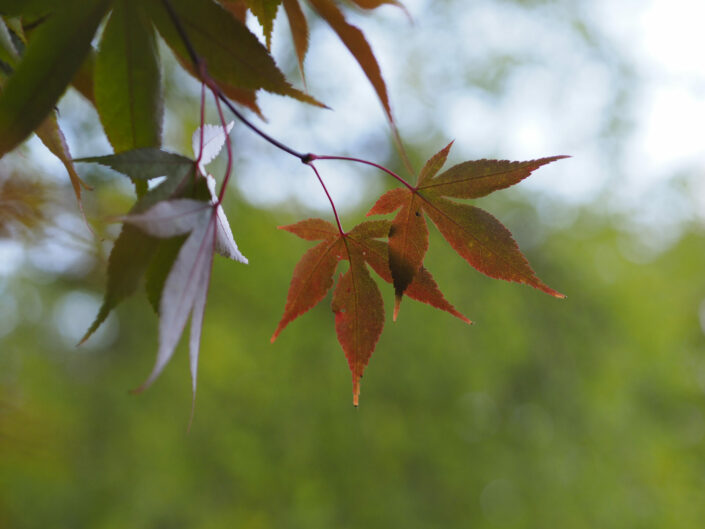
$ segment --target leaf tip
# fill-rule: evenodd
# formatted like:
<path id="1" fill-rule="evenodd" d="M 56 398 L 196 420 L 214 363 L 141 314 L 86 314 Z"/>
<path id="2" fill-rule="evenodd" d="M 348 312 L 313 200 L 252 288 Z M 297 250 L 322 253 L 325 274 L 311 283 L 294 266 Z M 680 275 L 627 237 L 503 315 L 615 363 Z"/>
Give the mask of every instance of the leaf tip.
<path id="1" fill-rule="evenodd" d="M 356 409 L 359 405 L 360 383 L 360 377 L 355 375 L 353 375 L 353 405 Z"/>
<path id="2" fill-rule="evenodd" d="M 129 390 L 129 394 L 134 395 L 138 395 L 142 393 L 147 387 L 146 384 L 143 384 L 137 388 Z"/>
<path id="3" fill-rule="evenodd" d="M 402 295 L 400 294 L 396 294 L 395 297 L 395 303 L 393 315 L 393 321 L 395 322 L 397 321 L 398 315 L 400 309 L 400 305 L 402 300 Z"/>
<path id="4" fill-rule="evenodd" d="M 567 296 L 553 289 L 542 283 L 538 288 L 542 291 L 556 298 L 561 299 L 565 299 Z"/>

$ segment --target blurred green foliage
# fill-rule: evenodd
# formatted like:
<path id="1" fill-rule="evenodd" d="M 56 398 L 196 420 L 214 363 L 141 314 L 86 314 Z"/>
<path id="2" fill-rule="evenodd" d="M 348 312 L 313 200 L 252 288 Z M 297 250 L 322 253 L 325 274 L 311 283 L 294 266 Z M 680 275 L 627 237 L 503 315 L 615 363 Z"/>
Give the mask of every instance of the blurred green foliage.
<path id="1" fill-rule="evenodd" d="M 546 528 L 702 528 L 705 523 L 705 339 L 699 325 L 699 307 L 705 296 L 705 235 L 694 230 L 657 258 L 639 264 L 631 258 L 636 243 L 618 232 L 605 220 L 585 212 L 563 231 L 544 229 L 531 206 L 502 202 L 488 208 L 515 226 L 538 275 L 569 297 L 560 302 L 530 288 L 490 280 L 473 271 L 433 232 L 428 265 L 451 302 L 478 323 L 473 328 L 426 306 L 405 299 L 398 323 L 389 320 L 363 381 L 360 409 L 351 407 L 350 374 L 335 337 L 330 310 L 322 304 L 290 326 L 273 346 L 268 341 L 281 313 L 292 268 L 308 244 L 273 227 L 295 219 L 239 206 L 229 213 L 240 246 L 252 264 L 244 268 L 217 258 L 204 330 L 195 421 L 189 434 L 190 388 L 185 347 L 151 389 L 138 397 L 128 394 L 150 371 L 156 350 L 156 319 L 144 299 L 134 299 L 118 310 L 121 332 L 110 347 L 81 350 L 62 346 L 49 316 L 51 304 L 69 291 L 101 290 L 103 275 L 42 286 L 43 320 L 21 323 L 0 345 L 0 528 L 249 528 Z M 381 284 L 389 310 L 393 301 L 392 287 Z"/>

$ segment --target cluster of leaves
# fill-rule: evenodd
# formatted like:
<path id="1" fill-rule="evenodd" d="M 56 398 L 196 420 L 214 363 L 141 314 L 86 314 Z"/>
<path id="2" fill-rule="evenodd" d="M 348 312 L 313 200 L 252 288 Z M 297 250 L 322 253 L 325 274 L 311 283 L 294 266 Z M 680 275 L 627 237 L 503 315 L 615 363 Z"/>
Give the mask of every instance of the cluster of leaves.
<path id="1" fill-rule="evenodd" d="M 403 294 L 448 312 L 469 324 L 470 320 L 457 311 L 444 297 L 430 273 L 423 265 L 428 246 L 427 215 L 450 245 L 474 268 L 491 277 L 530 285 L 556 297 L 564 296 L 543 283 L 534 273 L 509 232 L 497 219 L 482 209 L 445 198 L 478 198 L 521 181 L 535 169 L 563 157 L 559 156 L 524 162 L 490 160 L 468 161 L 437 174 L 444 164 L 452 143 L 427 161 L 419 175 L 416 187 L 400 179 L 405 186 L 386 192 L 368 212 L 368 216 L 399 212 L 394 219 L 363 222 L 347 233 L 322 219 L 310 219 L 282 228 L 306 240 L 323 240 L 305 254 L 295 269 L 288 296 L 284 314 L 273 336 L 272 342 L 287 324 L 320 302 L 331 287 L 338 261 L 347 259 L 350 268 L 340 278 L 333 295 L 332 307 L 338 339 L 345 352 L 352 373 L 354 405 L 358 404 L 360 379 L 382 331 L 385 317 L 382 298 L 365 265 L 369 265 L 380 277 L 394 285 L 396 302 L 393 316 L 396 321 Z"/>
<path id="2" fill-rule="evenodd" d="M 221 102 L 258 135 L 311 167 L 327 195 L 325 184 L 314 164 L 320 159 L 336 159 L 377 166 L 361 159 L 298 153 L 262 132 L 232 105 L 231 100 L 260 114 L 256 96 L 258 90 L 284 95 L 309 104 L 324 106 L 310 95 L 291 86 L 269 53 L 273 24 L 281 4 L 287 16 L 302 76 L 308 45 L 308 22 L 298 0 L 69 0 L 0 0 L 0 157 L 13 149 L 34 131 L 66 167 L 80 206 L 83 186 L 57 120 L 55 104 L 70 85 L 94 105 L 115 154 L 85 158 L 79 161 L 103 164 L 132 179 L 139 198 L 127 216 L 109 258 L 105 301 L 84 340 L 103 322 L 111 310 L 145 283 L 148 298 L 160 318 L 158 356 L 153 370 L 140 390 L 152 383 L 170 359 L 190 316 L 190 353 L 194 395 L 199 343 L 214 252 L 243 263 L 248 262 L 238 249 L 221 205 L 230 174 L 232 154 Z M 283 316 L 271 341 L 293 320 L 320 302 L 331 288 L 339 260 L 350 263 L 335 287 L 332 304 L 336 331 L 352 372 L 354 401 L 357 406 L 360 379 L 385 324 L 382 296 L 367 267 L 395 286 L 395 320 L 404 295 L 431 305 L 471 323 L 446 300 L 423 263 L 428 246 L 427 216 L 448 242 L 472 266 L 491 277 L 528 284 L 556 297 L 561 296 L 537 278 L 506 228 L 486 211 L 450 199 L 478 198 L 521 181 L 535 169 L 560 157 L 521 162 L 481 160 L 461 163 L 438 175 L 450 151 L 450 145 L 429 160 L 413 186 L 387 169 L 377 165 L 404 185 L 383 195 L 368 213 L 376 215 L 398 212 L 393 220 L 368 220 L 345 233 L 331 199 L 337 226 L 321 219 L 310 219 L 282 228 L 300 237 L 321 243 L 307 251 L 295 269 Z M 184 68 L 202 81 L 201 126 L 193 135 L 193 158 L 161 150 L 163 107 L 157 34 L 164 40 Z M 306 0 L 312 9 L 332 28 L 359 63 L 382 104 L 403 157 L 403 150 L 380 68 L 362 31 L 348 23 L 337 0 Z M 229 161 L 220 192 L 216 192 L 216 180 L 205 167 L 226 144 Z M 212 94 L 218 107 L 220 125 L 203 124 L 206 87 Z M 257 18 L 265 34 L 264 45 L 244 24 L 248 10 Z M 402 6 L 395 0 L 350 0 L 357 7 L 371 10 L 387 3 Z M 97 49 L 91 44 L 105 19 Z"/>

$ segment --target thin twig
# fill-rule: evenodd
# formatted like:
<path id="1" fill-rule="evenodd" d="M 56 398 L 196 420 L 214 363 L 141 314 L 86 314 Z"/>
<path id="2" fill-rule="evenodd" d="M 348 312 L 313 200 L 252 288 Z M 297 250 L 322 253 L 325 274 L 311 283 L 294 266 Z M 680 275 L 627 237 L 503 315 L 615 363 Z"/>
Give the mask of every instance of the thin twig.
<path id="1" fill-rule="evenodd" d="M 415 188 L 399 175 L 385 167 L 379 164 L 359 158 L 341 156 L 327 155 L 321 155 L 309 154 L 308 157 L 311 160 L 338 160 L 356 162 L 374 167 L 390 175 L 410 190 L 415 192 Z"/>
<path id="2" fill-rule="evenodd" d="M 331 205 L 335 218 L 341 236 L 345 236 L 345 233 L 342 227 L 336 207 L 333 201 L 331 196 L 328 191 L 326 186 L 313 162 L 309 161 L 307 165 L 312 168 L 328 199 Z"/>

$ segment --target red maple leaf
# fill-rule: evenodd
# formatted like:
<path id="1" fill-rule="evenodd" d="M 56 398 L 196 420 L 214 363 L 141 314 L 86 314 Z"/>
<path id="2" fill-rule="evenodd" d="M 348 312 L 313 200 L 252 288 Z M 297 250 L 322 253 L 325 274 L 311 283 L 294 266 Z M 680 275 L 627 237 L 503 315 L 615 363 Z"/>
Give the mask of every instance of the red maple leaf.
<path id="1" fill-rule="evenodd" d="M 565 297 L 546 285 L 536 276 L 507 228 L 494 217 L 482 209 L 445 198 L 478 198 L 515 184 L 527 177 L 538 167 L 565 157 L 557 156 L 522 162 L 512 162 L 504 160 L 480 160 L 461 163 L 436 176 L 447 158 L 452 142 L 429 160 L 421 171 L 416 187 L 397 188 L 385 193 L 367 214 L 387 214 L 400 210 L 389 226 L 389 262 L 396 295 L 395 318 L 403 295 L 408 294 L 411 283 L 419 275 L 428 246 L 428 230 L 424 214 L 430 218 L 450 245 L 473 267 L 491 277 L 530 285 L 556 297 Z"/>
<path id="2" fill-rule="evenodd" d="M 318 244 L 307 251 L 295 267 L 288 294 L 284 313 L 272 337 L 272 343 L 289 323 L 319 303 L 331 288 L 338 262 L 345 259 L 350 263 L 347 271 L 340 276 L 333 294 L 332 309 L 335 315 L 335 325 L 338 339 L 346 356 L 353 377 L 353 403 L 357 406 L 359 401 L 360 379 L 374 350 L 384 325 L 384 308 L 381 294 L 366 265 L 370 266 L 386 281 L 391 282 L 387 243 L 379 239 L 387 236 L 391 224 L 387 220 L 364 222 L 347 233 L 342 233 L 332 224 L 321 219 L 308 219 L 282 228 L 306 240 L 321 240 Z M 407 294 L 411 297 L 453 314 L 467 323 L 472 323 L 454 308 L 443 296 L 429 272 L 423 269 L 407 288 Z"/>

